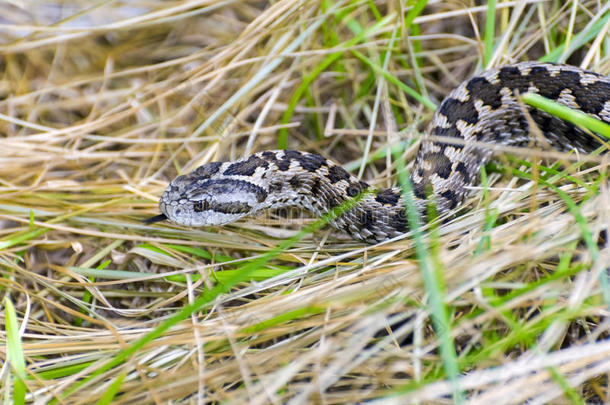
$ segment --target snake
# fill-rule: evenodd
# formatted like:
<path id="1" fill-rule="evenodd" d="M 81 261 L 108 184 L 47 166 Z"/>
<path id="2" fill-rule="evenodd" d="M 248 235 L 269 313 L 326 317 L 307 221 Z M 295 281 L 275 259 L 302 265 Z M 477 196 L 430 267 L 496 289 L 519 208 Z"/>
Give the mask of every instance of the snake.
<path id="1" fill-rule="evenodd" d="M 535 144 L 538 138 L 531 129 L 535 125 L 550 145 L 560 151 L 589 153 L 605 145 L 601 139 L 578 126 L 538 109 L 524 105 L 518 96 L 525 93 L 534 93 L 610 124 L 610 77 L 573 66 L 539 62 L 520 62 L 486 70 L 464 81 L 444 98 L 427 127 L 410 173 L 411 200 L 420 216 L 425 218 L 428 202 L 434 201 L 438 216 L 451 212 L 461 205 L 471 188 L 479 183 L 481 167 L 492 159 L 494 145 L 525 147 Z M 190 173 L 178 176 L 169 184 L 159 201 L 160 215 L 148 219 L 148 223 L 167 220 L 179 225 L 195 227 L 227 224 L 263 210 L 296 207 L 310 211 L 320 217 L 351 201 L 355 201 L 336 216 L 328 215 L 330 225 L 364 243 L 377 243 L 409 232 L 409 222 L 405 210 L 405 197 L 400 187 L 377 189 L 353 175 L 334 162 L 318 154 L 295 150 L 265 150 L 235 161 L 211 162 L 200 166 Z"/>

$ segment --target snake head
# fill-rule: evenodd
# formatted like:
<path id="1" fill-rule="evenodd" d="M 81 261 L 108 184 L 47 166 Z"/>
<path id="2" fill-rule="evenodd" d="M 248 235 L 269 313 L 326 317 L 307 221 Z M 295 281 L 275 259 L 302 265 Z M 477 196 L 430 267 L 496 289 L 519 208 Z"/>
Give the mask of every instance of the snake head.
<path id="1" fill-rule="evenodd" d="M 213 162 L 201 166 L 192 173 L 176 177 L 169 185 L 160 200 L 159 207 L 166 219 L 179 225 L 194 226 L 203 226 L 220 225 L 230 223 L 264 208 L 264 204 L 267 194 L 264 188 L 251 181 L 244 180 L 238 176 L 225 175 L 222 162 Z"/>

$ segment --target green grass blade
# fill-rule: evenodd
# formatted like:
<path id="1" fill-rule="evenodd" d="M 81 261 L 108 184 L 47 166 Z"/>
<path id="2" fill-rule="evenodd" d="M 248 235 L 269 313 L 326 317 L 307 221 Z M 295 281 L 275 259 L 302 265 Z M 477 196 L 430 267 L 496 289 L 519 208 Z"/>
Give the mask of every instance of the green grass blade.
<path id="1" fill-rule="evenodd" d="M 562 63 L 566 61 L 569 56 L 575 51 L 580 49 L 596 37 L 604 27 L 608 20 L 610 20 L 610 3 L 607 3 L 604 8 L 605 15 L 595 22 L 573 37 L 568 49 L 566 49 L 565 44 L 562 44 L 540 59 L 541 61 Z M 599 15 L 603 15 L 602 11 L 595 16 Z"/>
<path id="2" fill-rule="evenodd" d="M 574 404 L 585 405 L 586 401 L 576 391 L 568 382 L 562 374 L 554 367 L 547 368 L 551 376 L 560 386 L 564 392 L 565 396 Z"/>
<path id="3" fill-rule="evenodd" d="M 125 371 L 121 372 L 116 378 L 110 385 L 107 390 L 97 402 L 96 405 L 107 405 L 111 403 L 118 392 L 123 382 L 126 375 Z"/>
<path id="4" fill-rule="evenodd" d="M 36 230 L 31 230 L 23 232 L 18 232 L 8 237 L 3 240 L 0 240 L 0 250 L 6 249 L 15 245 L 17 245 L 23 242 L 37 237 L 49 231 L 51 229 L 34 229 Z"/>
<path id="5" fill-rule="evenodd" d="M 278 255 L 288 249 L 305 236 L 319 229 L 357 203 L 362 197 L 364 193 L 336 207 L 312 224 L 305 227 L 295 235 L 279 244 L 266 254 L 247 264 L 227 278 L 224 283 L 217 283 L 211 290 L 206 290 L 190 304 L 184 306 L 161 324 L 134 342 L 126 348 L 121 350 L 113 357 L 94 370 L 85 378 L 66 388 L 63 393 L 63 399 L 76 392 L 83 386 L 104 372 L 128 360 L 149 343 L 160 337 L 171 328 L 190 316 L 194 313 L 212 305 L 217 297 L 228 292 L 240 283 L 248 281 L 252 274 Z"/>
<path id="6" fill-rule="evenodd" d="M 216 110 L 193 132 L 192 136 L 197 137 L 235 104 L 245 95 L 249 92 L 259 83 L 264 79 L 282 63 L 288 54 L 294 51 L 322 25 L 330 14 L 334 13 L 338 6 L 337 4 L 333 9 L 329 10 L 328 13 L 313 21 L 301 34 L 285 47 L 281 54 L 277 56 L 261 69 L 243 86 Z M 286 34 L 285 40 L 289 39 L 289 34 Z"/>
<path id="7" fill-rule="evenodd" d="M 483 65 L 488 68 L 489 63 L 492 57 L 493 53 L 495 38 L 495 30 L 496 8 L 496 0 L 488 0 L 487 5 L 487 11 L 485 27 L 484 36 L 484 42 Z"/>
<path id="8" fill-rule="evenodd" d="M 241 332 L 245 334 L 249 334 L 256 333 L 273 326 L 281 324 L 286 323 L 292 320 L 301 318 L 305 316 L 322 313 L 326 310 L 324 307 L 307 306 L 291 311 L 281 314 L 273 318 L 264 321 L 258 322 L 241 330 Z"/>
<path id="9" fill-rule="evenodd" d="M 357 44 L 377 32 L 392 21 L 395 17 L 391 15 L 385 18 L 366 30 L 359 33 L 354 37 L 338 47 L 343 49 L 327 56 L 320 64 L 316 66 L 312 72 L 304 77 L 301 83 L 291 98 L 281 120 L 281 124 L 288 124 L 298 103 L 315 78 L 319 76 L 323 71 L 336 61 L 344 54 L 345 50 Z M 287 128 L 281 128 L 278 133 L 278 148 L 283 149 L 287 148 L 288 132 Z"/>
<path id="10" fill-rule="evenodd" d="M 420 269 L 428 297 L 428 303 L 434 328 L 439 340 L 440 351 L 446 376 L 453 385 L 453 399 L 455 403 L 463 403 L 463 393 L 458 383 L 458 379 L 460 372 L 457 356 L 451 334 L 451 327 L 444 300 L 443 282 L 440 278 L 439 272 L 435 271 L 430 253 L 422 234 L 419 215 L 413 196 L 413 191 L 404 162 L 400 155 L 395 155 L 394 160 L 397 167 L 397 173 L 402 192 L 409 227 L 412 234 Z"/>
<path id="11" fill-rule="evenodd" d="M 499 214 L 498 209 L 490 209 L 491 200 L 489 194 L 489 187 L 487 173 L 484 166 L 481 169 L 481 185 L 483 189 L 483 199 L 485 207 L 485 219 L 482 236 L 473 254 L 476 256 L 489 249 L 491 244 L 490 232 L 493 228 L 498 218 Z"/>
<path id="12" fill-rule="evenodd" d="M 72 363 L 68 362 L 69 364 L 61 367 L 37 372 L 37 377 L 46 380 L 51 380 L 64 378 L 75 374 L 90 366 L 94 361 L 87 361 L 82 363 Z"/>
<path id="13" fill-rule="evenodd" d="M 427 0 L 418 0 L 413 6 L 407 13 L 404 19 L 404 26 L 405 32 L 408 32 L 415 18 L 419 16 L 422 12 L 428 2 Z"/>
<path id="14" fill-rule="evenodd" d="M 25 397 L 27 390 L 25 383 L 26 377 L 26 373 L 25 360 L 21 343 L 21 339 L 19 335 L 19 327 L 15 309 L 9 297 L 6 295 L 4 301 L 6 322 L 5 327 L 7 346 L 7 357 L 12 369 L 14 382 L 13 387 L 13 404 L 17 405 L 25 403 Z"/>
<path id="15" fill-rule="evenodd" d="M 565 192 L 558 187 L 538 177 L 537 181 L 541 184 L 553 190 L 564 202 L 574 217 L 581 233 L 581 235 L 590 254 L 593 261 L 599 260 L 600 256 L 600 252 L 596 243 L 593 239 L 593 235 L 586 220 L 580 211 L 578 204 Z M 610 284 L 607 273 L 606 271 L 600 271 L 600 283 L 604 301 L 607 307 L 610 308 Z M 529 174 L 519 170 L 513 169 L 514 174 L 532 181 L 532 176 Z"/>
<path id="16" fill-rule="evenodd" d="M 429 109 L 433 111 L 436 110 L 436 105 L 433 101 L 428 98 L 423 96 L 415 90 L 408 86 L 395 76 L 389 72 L 384 69 L 379 64 L 375 63 L 360 52 L 355 50 L 350 51 L 359 59 L 367 65 L 378 74 L 383 75 L 386 80 L 400 88 L 403 91 L 418 101 L 423 104 Z"/>
<path id="17" fill-rule="evenodd" d="M 597 133 L 610 140 L 610 125 L 587 114 L 570 108 L 560 104 L 534 93 L 526 93 L 520 96 L 524 102 L 532 106 L 547 112 L 562 119 L 581 127 Z"/>

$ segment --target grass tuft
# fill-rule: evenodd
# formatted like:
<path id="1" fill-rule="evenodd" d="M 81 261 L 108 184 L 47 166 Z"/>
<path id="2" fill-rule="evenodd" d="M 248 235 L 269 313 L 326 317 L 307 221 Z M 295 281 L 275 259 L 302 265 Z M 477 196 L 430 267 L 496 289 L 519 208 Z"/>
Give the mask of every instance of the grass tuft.
<path id="1" fill-rule="evenodd" d="M 610 303 L 608 230 L 610 198 L 607 158 L 602 153 L 576 154 L 533 148 L 493 148 L 495 160 L 483 170 L 483 181 L 456 215 L 413 226 L 409 234 L 374 246 L 363 245 L 333 231 L 305 212 L 274 212 L 224 227 L 190 229 L 166 223 L 146 224 L 142 220 L 158 214 L 157 200 L 171 179 L 206 162 L 239 158 L 254 151 L 287 147 L 326 155 L 377 188 L 403 184 L 425 128 L 438 104 L 453 87 L 482 68 L 522 60 L 545 60 L 587 66 L 602 74 L 610 74 L 609 44 L 610 6 L 604 2 L 432 2 L 421 0 L 386 2 L 336 0 L 260 2 L 232 1 L 60 2 L 50 1 L 24 8 L 17 2 L 4 3 L 0 37 L 0 283 L 4 307 L 0 340 L 0 397 L 7 403 L 358 403 L 373 400 L 385 403 L 467 401 L 513 403 L 606 403 L 609 398 L 610 348 L 607 315 Z M 575 115 L 575 120 L 605 139 L 608 126 Z"/>

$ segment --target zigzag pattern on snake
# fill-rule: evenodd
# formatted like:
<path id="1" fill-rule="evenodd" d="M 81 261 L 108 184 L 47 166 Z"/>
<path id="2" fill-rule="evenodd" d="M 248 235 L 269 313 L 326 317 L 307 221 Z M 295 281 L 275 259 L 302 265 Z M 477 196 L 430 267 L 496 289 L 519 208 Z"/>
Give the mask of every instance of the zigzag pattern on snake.
<path id="1" fill-rule="evenodd" d="M 442 101 L 426 131 L 429 136 L 459 138 L 463 143 L 445 143 L 433 140 L 424 140 L 417 155 L 411 177 L 416 205 L 422 215 L 426 206 L 426 195 L 435 199 L 438 213 L 442 214 L 460 205 L 466 196 L 469 187 L 478 183 L 480 168 L 490 160 L 493 151 L 482 144 L 524 146 L 532 141 L 529 124 L 515 95 L 533 92 L 610 123 L 610 78 L 572 66 L 533 62 L 524 62 L 488 70 L 462 83 Z M 277 150 L 256 153 L 244 159 L 232 162 L 213 162 L 201 166 L 191 173 L 174 178 L 158 203 L 162 214 L 151 218 L 148 223 L 166 219 L 178 224 L 190 226 L 204 226 L 226 224 L 264 209 L 297 206 L 321 215 L 366 190 L 358 203 L 331 222 L 332 226 L 349 234 L 356 239 L 373 243 L 397 236 L 408 230 L 400 189 L 373 190 L 367 183 L 358 179 L 333 162 L 319 155 L 291 150 Z M 602 146 L 596 138 L 575 126 L 548 114 L 528 107 L 528 113 L 553 147 L 563 151 L 576 150 L 587 153 Z"/>

